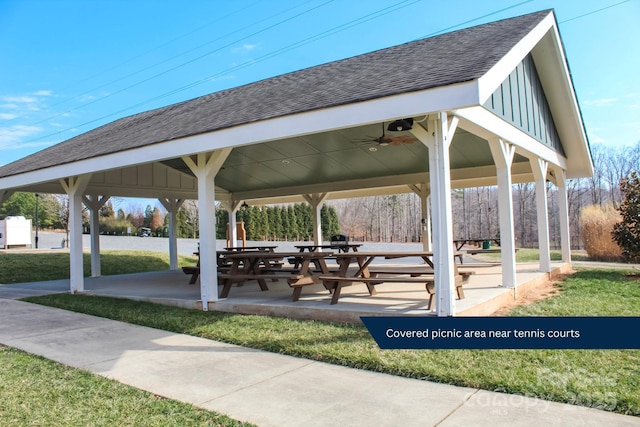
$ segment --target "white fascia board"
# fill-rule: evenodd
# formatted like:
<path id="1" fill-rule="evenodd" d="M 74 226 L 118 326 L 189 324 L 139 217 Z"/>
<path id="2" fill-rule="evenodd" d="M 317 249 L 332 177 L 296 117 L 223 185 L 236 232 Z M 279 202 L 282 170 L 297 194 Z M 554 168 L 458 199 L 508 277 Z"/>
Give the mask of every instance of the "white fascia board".
<path id="1" fill-rule="evenodd" d="M 578 102 L 557 27 L 554 26 L 550 32 L 545 36 L 532 52 L 532 56 L 537 69 L 540 81 L 543 88 L 559 135 L 572 170 L 572 177 L 583 177 L 592 176 L 594 170 L 587 137 Z"/>
<path id="2" fill-rule="evenodd" d="M 500 138 L 516 146 L 516 152 L 523 155 L 528 158 L 535 157 L 545 160 L 566 170 L 567 166 L 567 159 L 554 150 L 548 147 L 514 126 L 482 107 L 478 106 L 469 108 L 453 111 L 454 115 L 460 118 L 458 126 L 476 135 L 488 140 L 494 138 Z"/>
<path id="3" fill-rule="evenodd" d="M 127 155 L 135 154 L 151 160 L 161 160 L 212 151 L 220 148 L 240 146 L 302 136 L 364 125 L 397 118 L 419 116 L 430 113 L 455 108 L 462 108 L 473 105 L 478 105 L 477 82 L 472 81 L 464 83 L 404 94 L 351 104 L 296 114 L 242 125 L 205 134 L 188 137 L 127 151 Z M 160 157 L 156 154 L 158 147 L 169 146 Z"/>
<path id="4" fill-rule="evenodd" d="M 487 100 L 509 75 L 536 46 L 547 33 L 550 29 L 555 27 L 555 20 L 551 12 L 530 32 L 524 37 L 484 75 L 479 78 L 479 104 L 483 105 Z"/>
<path id="5" fill-rule="evenodd" d="M 90 173 L 110 170 L 139 164 L 141 159 L 146 163 L 205 152 L 209 152 L 224 148 L 264 142 L 368 124 L 396 118 L 418 116 L 435 112 L 474 105 L 478 105 L 477 81 L 471 81 L 458 84 L 325 109 L 313 111 L 251 123 L 208 133 L 152 144 L 142 147 L 83 160 L 16 175 L 0 178 L 0 188 L 12 188 Z"/>
<path id="6" fill-rule="evenodd" d="M 525 57 L 531 53 L 559 135 L 565 151 L 569 177 L 584 177 L 593 175 L 593 166 L 588 143 L 577 99 L 557 25 L 553 14 L 549 13 L 531 32 L 516 44 L 512 50 L 499 61 L 483 76 L 479 80 L 479 105 L 483 105 L 492 94 Z"/>

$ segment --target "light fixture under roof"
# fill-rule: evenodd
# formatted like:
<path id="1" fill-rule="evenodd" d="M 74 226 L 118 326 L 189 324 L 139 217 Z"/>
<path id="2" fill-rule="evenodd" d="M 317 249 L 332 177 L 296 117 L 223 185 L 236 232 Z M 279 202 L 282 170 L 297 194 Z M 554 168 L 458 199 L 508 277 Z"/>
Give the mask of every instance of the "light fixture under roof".
<path id="1" fill-rule="evenodd" d="M 407 131 L 411 129 L 412 129 L 413 122 L 413 118 L 406 118 L 404 119 L 396 120 L 390 123 L 387 128 L 388 131 Z"/>

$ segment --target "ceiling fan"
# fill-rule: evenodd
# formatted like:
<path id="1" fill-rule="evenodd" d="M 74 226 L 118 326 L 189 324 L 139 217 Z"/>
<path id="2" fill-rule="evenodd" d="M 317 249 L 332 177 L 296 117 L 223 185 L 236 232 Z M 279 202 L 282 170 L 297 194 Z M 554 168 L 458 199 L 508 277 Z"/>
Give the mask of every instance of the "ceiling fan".
<path id="1" fill-rule="evenodd" d="M 360 139 L 353 142 L 357 143 L 376 143 L 376 145 L 383 146 L 393 145 L 410 144 L 415 142 L 416 138 L 410 135 L 403 135 L 393 136 L 385 134 L 385 126 L 382 122 L 382 135 L 377 137 L 369 137 L 362 139 Z M 394 129 L 394 131 L 400 131 L 403 129 Z"/>

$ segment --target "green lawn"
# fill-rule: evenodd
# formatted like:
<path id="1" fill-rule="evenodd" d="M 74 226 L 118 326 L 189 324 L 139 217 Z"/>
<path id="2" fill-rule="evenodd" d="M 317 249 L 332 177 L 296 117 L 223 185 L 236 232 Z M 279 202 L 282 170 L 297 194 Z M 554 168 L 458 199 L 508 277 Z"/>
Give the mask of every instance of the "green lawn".
<path id="1" fill-rule="evenodd" d="M 580 350 L 380 350 L 363 326 L 188 310 L 139 302 L 82 295 L 60 294 L 26 299 L 34 302 L 176 332 L 189 334 L 264 350 L 395 375 L 518 394 L 603 409 L 626 414 L 640 415 L 640 351 Z M 568 315 L 605 316 L 640 316 L 640 286 L 636 280 L 625 276 L 625 271 L 582 270 L 559 284 L 561 291 L 556 297 L 512 310 L 509 314 L 520 316 L 564 316 Z"/>
<path id="2" fill-rule="evenodd" d="M 163 398 L 82 370 L 70 368 L 60 364 L 10 348 L 0 346 L 0 426 L 55 426 L 59 427 L 92 426 L 112 427 L 117 426 L 177 426 L 250 426 L 222 415 L 183 403 Z"/>
<path id="3" fill-rule="evenodd" d="M 64 279 L 69 277 L 69 252 L 19 253 L 11 253 L 5 252 L 0 254 L 0 284 L 7 284 Z M 101 275 L 127 274 L 132 273 L 169 270 L 169 253 L 127 250 L 107 250 L 101 252 Z M 179 255 L 178 260 L 179 266 L 188 265 L 196 265 L 197 257 Z M 90 253 L 83 253 L 83 259 L 85 276 L 90 276 Z"/>
<path id="4" fill-rule="evenodd" d="M 516 262 L 533 262 L 539 260 L 539 250 L 535 249 L 519 248 L 516 254 Z M 473 257 L 483 260 L 496 261 L 500 259 L 501 255 L 498 251 L 497 253 L 490 253 L 474 255 Z M 573 261 L 588 261 L 588 256 L 583 252 L 572 252 L 571 257 Z M 559 261 L 562 259 L 560 251 L 552 250 L 550 253 L 550 259 L 553 261 Z M 497 249 L 497 247 L 492 247 L 493 249 Z"/>

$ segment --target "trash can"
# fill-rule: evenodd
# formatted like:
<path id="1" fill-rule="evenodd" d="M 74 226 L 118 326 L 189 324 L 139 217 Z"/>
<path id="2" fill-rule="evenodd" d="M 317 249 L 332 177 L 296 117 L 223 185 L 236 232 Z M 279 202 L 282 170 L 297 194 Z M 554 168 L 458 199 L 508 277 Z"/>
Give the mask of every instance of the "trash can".
<path id="1" fill-rule="evenodd" d="M 348 244 L 348 236 L 344 234 L 338 234 L 330 237 L 330 244 L 333 245 L 344 245 Z"/>
<path id="2" fill-rule="evenodd" d="M 490 249 L 491 245 L 491 242 L 488 240 L 484 240 L 486 241 L 483 241 L 482 249 L 485 250 L 486 250 Z"/>

